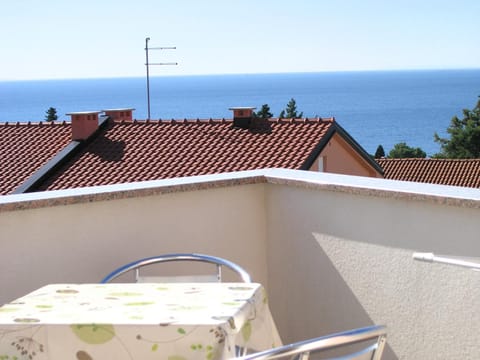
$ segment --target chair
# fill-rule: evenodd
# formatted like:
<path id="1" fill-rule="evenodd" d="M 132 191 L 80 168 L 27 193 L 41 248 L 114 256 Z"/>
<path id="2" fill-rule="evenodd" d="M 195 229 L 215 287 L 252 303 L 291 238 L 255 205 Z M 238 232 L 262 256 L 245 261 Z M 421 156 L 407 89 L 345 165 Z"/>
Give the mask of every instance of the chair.
<path id="1" fill-rule="evenodd" d="M 286 358 L 298 360 L 309 360 L 311 355 L 313 359 L 326 359 L 335 360 L 359 359 L 380 360 L 386 343 L 386 326 L 370 326 L 315 338 L 294 343 L 263 351 L 235 358 L 237 360 L 260 360 L 281 359 Z M 347 350 L 347 354 L 337 355 L 334 357 L 317 357 L 312 355 L 318 355 L 332 349 L 343 350 Z M 356 348 L 352 350 L 354 344 L 361 345 L 361 349 Z"/>
<path id="2" fill-rule="evenodd" d="M 167 254 L 140 259 L 127 264 L 115 270 L 102 279 L 100 283 L 107 283 L 125 273 L 131 271 L 135 270 L 135 281 L 138 282 L 222 282 L 222 265 L 232 270 L 241 278 L 242 282 L 251 283 L 250 275 L 240 266 L 228 260 L 218 257 L 208 255 L 189 253 L 176 253 L 174 254 Z M 174 262 L 176 261 L 188 261 L 209 263 L 216 265 L 216 273 L 211 275 L 174 276 L 140 276 L 140 268 L 151 264 L 169 262 Z"/>

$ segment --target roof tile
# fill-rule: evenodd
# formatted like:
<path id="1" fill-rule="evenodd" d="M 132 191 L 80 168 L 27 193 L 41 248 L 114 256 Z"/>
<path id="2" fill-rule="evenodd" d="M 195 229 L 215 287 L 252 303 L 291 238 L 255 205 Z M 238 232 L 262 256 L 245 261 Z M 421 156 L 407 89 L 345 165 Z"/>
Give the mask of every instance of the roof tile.
<path id="1" fill-rule="evenodd" d="M 66 161 L 44 180 L 36 190 L 49 190 L 168 178 L 275 167 L 299 169 L 305 166 L 311 155 L 330 130 L 339 129 L 333 118 L 317 119 L 282 119 L 256 120 L 250 129 L 234 128 L 232 119 L 197 119 L 133 121 L 108 121 Z M 2 174 L 0 194 L 10 193 L 69 143 L 71 138 L 71 124 L 58 122 L 54 123 L 7 124 L 0 126 L 0 170 Z"/>
<path id="2" fill-rule="evenodd" d="M 5 123 L 0 126 L 0 195 L 4 195 L 10 193 L 46 163 L 60 151 L 70 142 L 71 134 L 71 125 L 64 122 L 40 123 L 17 123 Z"/>
<path id="3" fill-rule="evenodd" d="M 384 171 L 384 175 L 386 179 L 409 181 L 467 187 L 476 188 L 480 188 L 480 159 L 375 159 Z"/>
<path id="4" fill-rule="evenodd" d="M 334 119 L 310 119 L 306 120 L 278 119 L 265 120 L 260 126 L 249 129 L 233 128 L 233 120 L 217 119 L 184 119 L 161 121 L 157 120 L 125 122 L 111 122 L 80 152 L 69 161 L 40 187 L 40 190 L 47 190 L 88 186 L 116 182 L 139 181 L 197 175 L 271 167 L 284 167 L 298 169 L 303 165 L 312 151 L 334 123 Z M 299 148 L 305 147 L 303 151 L 290 151 Z M 85 178 L 79 174 L 89 174 Z"/>

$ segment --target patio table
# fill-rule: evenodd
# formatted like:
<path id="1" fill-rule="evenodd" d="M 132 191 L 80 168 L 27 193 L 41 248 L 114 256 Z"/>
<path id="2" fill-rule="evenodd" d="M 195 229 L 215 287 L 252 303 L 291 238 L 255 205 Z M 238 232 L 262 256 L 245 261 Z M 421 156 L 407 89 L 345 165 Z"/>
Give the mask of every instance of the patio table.
<path id="1" fill-rule="evenodd" d="M 260 284 L 248 283 L 139 283 L 129 284 L 110 283 L 106 284 L 54 284 L 45 286 L 0 308 L 0 360 L 24 359 L 39 360 L 73 359 L 82 360 L 115 359 L 166 359 L 173 360 L 196 359 L 226 359 L 234 357 L 236 349 L 245 347 L 257 351 L 281 345 L 280 339 L 269 309 L 265 290 Z"/>

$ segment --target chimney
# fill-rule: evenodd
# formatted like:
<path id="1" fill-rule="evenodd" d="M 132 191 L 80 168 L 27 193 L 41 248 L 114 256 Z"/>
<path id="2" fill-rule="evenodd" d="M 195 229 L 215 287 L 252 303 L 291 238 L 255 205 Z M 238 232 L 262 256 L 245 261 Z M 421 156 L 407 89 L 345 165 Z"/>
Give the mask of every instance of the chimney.
<path id="1" fill-rule="evenodd" d="M 233 107 L 228 109 L 233 111 L 233 126 L 236 127 L 246 129 L 250 128 L 251 122 L 252 124 L 252 119 L 254 115 L 253 112 L 256 108 L 254 107 Z"/>
<path id="2" fill-rule="evenodd" d="M 97 130 L 99 126 L 99 117 L 100 111 L 88 111 L 84 112 L 79 112 L 67 113 L 67 115 L 71 116 L 72 134 L 72 140 L 85 140 Z"/>
<path id="3" fill-rule="evenodd" d="M 102 110 L 105 114 L 107 116 L 111 118 L 112 120 L 117 121 L 123 121 L 132 122 L 133 120 L 133 114 L 134 108 L 122 108 L 120 109 L 112 109 Z"/>

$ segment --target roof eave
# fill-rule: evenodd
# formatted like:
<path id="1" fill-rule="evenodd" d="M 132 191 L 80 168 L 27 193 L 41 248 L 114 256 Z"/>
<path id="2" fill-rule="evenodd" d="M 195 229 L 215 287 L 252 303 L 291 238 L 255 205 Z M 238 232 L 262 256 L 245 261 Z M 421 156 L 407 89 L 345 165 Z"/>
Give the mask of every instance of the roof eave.
<path id="1" fill-rule="evenodd" d="M 301 167 L 300 170 L 306 170 L 310 169 L 314 162 L 318 157 L 335 133 L 342 137 L 360 156 L 381 175 L 384 176 L 384 172 L 381 166 L 362 148 L 360 144 L 356 142 L 354 138 L 335 121 L 334 121 L 329 129 L 326 134 L 322 138 L 315 148 Z"/>
<path id="2" fill-rule="evenodd" d="M 327 131 L 324 136 L 320 139 L 319 143 L 318 143 L 302 165 L 301 164 L 300 170 L 309 170 L 313 165 L 315 161 L 328 143 L 335 132 L 335 128 L 333 124 Z"/>
<path id="3" fill-rule="evenodd" d="M 21 184 L 10 193 L 12 194 L 20 194 L 34 191 L 52 174 L 63 164 L 75 154 L 81 147 L 81 145 L 95 137 L 108 121 L 110 117 L 101 117 L 98 128 L 95 132 L 91 134 L 89 138 L 81 141 L 73 140 L 52 158 L 35 172 Z"/>
<path id="4" fill-rule="evenodd" d="M 333 123 L 336 129 L 340 136 L 356 150 L 359 155 L 379 173 L 383 176 L 384 172 L 382 168 L 366 150 L 364 150 L 362 146 L 345 130 L 337 123 Z"/>
<path id="5" fill-rule="evenodd" d="M 70 143 L 52 158 L 45 164 L 35 172 L 14 190 L 11 194 L 19 194 L 26 193 L 31 191 L 35 188 L 42 182 L 61 164 L 74 153 L 81 143 L 80 141 L 71 141 Z"/>

